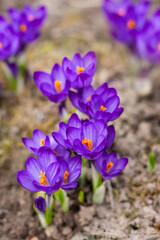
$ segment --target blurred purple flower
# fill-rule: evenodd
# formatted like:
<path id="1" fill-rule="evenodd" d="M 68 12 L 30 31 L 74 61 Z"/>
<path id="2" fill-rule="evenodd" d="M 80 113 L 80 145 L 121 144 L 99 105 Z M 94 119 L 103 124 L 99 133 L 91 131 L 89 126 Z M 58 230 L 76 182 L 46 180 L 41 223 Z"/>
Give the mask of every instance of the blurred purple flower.
<path id="1" fill-rule="evenodd" d="M 126 166 L 128 162 L 128 159 L 126 158 L 122 158 L 118 159 L 116 153 L 110 153 L 108 154 L 105 152 L 96 160 L 95 165 L 96 169 L 98 170 L 103 178 L 107 180 L 111 180 L 112 178 L 117 176 L 118 175 L 123 171 Z"/>
<path id="2" fill-rule="evenodd" d="M 8 60 L 9 58 L 14 56 L 16 53 L 19 47 L 19 38 L 14 32 L 11 26 L 10 27 L 8 23 L 1 15 L 0 18 L 0 61 Z"/>
<path id="3" fill-rule="evenodd" d="M 39 37 L 42 26 L 47 16 L 47 12 L 45 7 L 43 6 L 38 7 L 37 9 L 32 9 L 30 6 L 26 6 L 20 11 L 14 8 L 10 8 L 8 11 L 9 16 L 12 22 L 11 23 L 12 26 L 16 34 L 18 34 L 20 38 L 21 42 L 20 51 L 25 47 L 25 45 L 36 40 Z"/>
<path id="4" fill-rule="evenodd" d="M 55 155 L 51 150 L 42 148 L 39 152 L 38 156 L 38 160 L 32 157 L 28 158 L 27 162 L 26 163 L 26 170 L 20 171 L 17 174 L 17 179 L 20 185 L 26 189 L 32 192 L 36 192 L 43 191 L 47 193 L 45 194 L 50 194 L 55 192 L 58 191 L 61 186 L 60 175 L 60 165 Z"/>
<path id="5" fill-rule="evenodd" d="M 159 25 L 160 19 L 160 9 L 158 9 L 153 15 L 149 21 L 147 22 L 146 23 L 143 29 L 138 35 L 136 41 L 137 50 L 139 57 L 154 64 L 160 64 L 160 29 Z"/>
<path id="6" fill-rule="evenodd" d="M 75 89 L 77 89 L 89 86 L 91 84 L 93 75 L 94 75 L 96 70 L 97 62 L 96 56 L 94 52 L 89 52 L 83 57 L 81 57 L 79 53 L 76 53 L 73 57 L 72 61 L 65 57 L 63 60 L 62 65 L 62 67 L 67 78 L 71 83 L 71 87 Z"/>
<path id="7" fill-rule="evenodd" d="M 34 80 L 37 87 L 49 100 L 56 103 L 64 101 L 68 95 L 70 84 L 67 80 L 61 67 L 59 64 L 55 64 L 53 67 L 51 74 L 50 74 L 43 72 L 35 72 L 34 75 Z"/>
<path id="8" fill-rule="evenodd" d="M 123 110 L 123 108 L 119 108 L 120 99 L 119 98 L 115 89 L 113 88 L 109 88 L 107 83 L 104 83 L 104 84 L 97 88 L 96 90 L 91 86 L 84 88 L 77 93 L 72 91 L 70 91 L 69 96 L 71 101 L 75 108 L 76 108 L 80 111 L 86 114 L 91 118 L 98 119 L 102 119 L 107 123 L 116 119 L 122 114 Z"/>
<path id="9" fill-rule="evenodd" d="M 105 17 L 110 27 L 110 32 L 114 39 L 120 42 L 129 46 L 132 51 L 135 51 L 135 40 L 137 33 L 138 32 L 142 30 L 146 21 L 150 6 L 150 2 L 145 0 L 138 3 L 134 3 L 133 1 L 127 0 L 123 0 L 119 2 L 114 1 L 110 0 L 104 0 L 102 5 L 102 9 Z"/>

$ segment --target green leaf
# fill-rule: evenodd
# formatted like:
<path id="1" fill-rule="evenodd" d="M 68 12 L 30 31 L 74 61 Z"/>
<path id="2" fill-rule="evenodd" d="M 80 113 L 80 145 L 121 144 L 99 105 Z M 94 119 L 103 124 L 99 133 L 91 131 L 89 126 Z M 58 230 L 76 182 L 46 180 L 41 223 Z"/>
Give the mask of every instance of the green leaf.
<path id="1" fill-rule="evenodd" d="M 155 168 L 155 164 L 156 160 L 154 154 L 152 153 L 150 153 L 149 156 L 148 166 L 149 172 L 152 172 Z"/>
<path id="2" fill-rule="evenodd" d="M 84 202 L 84 191 L 80 191 L 79 194 L 79 201 L 82 205 Z"/>

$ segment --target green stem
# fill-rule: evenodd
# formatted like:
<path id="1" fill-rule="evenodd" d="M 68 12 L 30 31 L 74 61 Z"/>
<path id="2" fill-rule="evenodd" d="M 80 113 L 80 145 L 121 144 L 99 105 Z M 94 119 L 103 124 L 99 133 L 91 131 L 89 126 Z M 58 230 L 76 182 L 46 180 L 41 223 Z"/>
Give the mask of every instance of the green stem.
<path id="1" fill-rule="evenodd" d="M 63 211 L 63 212 L 67 212 L 69 209 L 69 199 L 66 192 L 64 190 L 60 189 L 55 193 L 53 194 L 56 200 L 57 199 L 60 203 L 62 207 Z"/>

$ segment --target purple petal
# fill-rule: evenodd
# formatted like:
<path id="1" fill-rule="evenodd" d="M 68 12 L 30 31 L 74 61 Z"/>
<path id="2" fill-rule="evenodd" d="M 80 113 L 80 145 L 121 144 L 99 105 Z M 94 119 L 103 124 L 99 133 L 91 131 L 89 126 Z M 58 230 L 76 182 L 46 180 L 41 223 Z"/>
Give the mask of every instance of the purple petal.
<path id="1" fill-rule="evenodd" d="M 55 184 L 58 179 L 60 175 L 60 164 L 57 162 L 53 162 L 55 163 L 50 164 L 48 168 L 47 169 L 46 176 L 48 180 L 49 181 L 51 186 Z"/>
<path id="2" fill-rule="evenodd" d="M 32 192 L 39 192 L 39 188 L 38 190 L 33 184 L 33 179 L 29 173 L 27 171 L 23 170 L 24 171 L 19 171 L 17 174 L 17 179 L 20 185 L 24 188 Z"/>
<path id="3" fill-rule="evenodd" d="M 42 84 L 43 83 L 47 83 L 51 84 L 51 75 L 47 73 L 38 71 L 36 72 L 35 72 L 33 77 L 36 85 L 40 90 L 40 88 Z"/>
<path id="4" fill-rule="evenodd" d="M 38 182 L 39 182 L 41 173 L 42 170 L 43 172 L 42 166 L 41 166 L 39 161 L 36 159 L 32 157 L 28 158 L 28 159 L 26 163 L 26 169 L 31 176 L 32 174 L 33 179 L 37 181 Z"/>
<path id="5" fill-rule="evenodd" d="M 71 158 L 68 163 L 69 163 L 69 169 L 71 172 L 78 168 L 81 169 L 82 167 L 82 160 L 80 156 L 75 156 Z"/>
<path id="6" fill-rule="evenodd" d="M 46 172 L 48 167 L 49 167 L 50 164 L 55 163 L 58 161 L 55 155 L 52 150 L 44 148 L 43 146 L 42 149 L 41 147 L 38 153 L 38 159 L 41 165 L 44 172 Z"/>

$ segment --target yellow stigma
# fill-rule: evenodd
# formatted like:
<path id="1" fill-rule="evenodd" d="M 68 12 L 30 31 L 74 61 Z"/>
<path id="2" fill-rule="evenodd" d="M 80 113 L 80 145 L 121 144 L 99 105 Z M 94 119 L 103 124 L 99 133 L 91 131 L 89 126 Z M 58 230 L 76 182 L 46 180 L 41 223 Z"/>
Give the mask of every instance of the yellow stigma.
<path id="1" fill-rule="evenodd" d="M 130 30 L 131 30 L 135 29 L 136 25 L 135 21 L 131 19 L 132 20 L 128 20 L 127 24 L 127 28 Z"/>
<path id="2" fill-rule="evenodd" d="M 119 10 L 118 8 L 117 14 L 120 16 L 125 16 L 126 14 L 126 10 L 122 8 L 120 8 Z"/>
<path id="3" fill-rule="evenodd" d="M 24 24 L 21 24 L 20 27 L 20 31 L 22 32 L 26 32 L 27 28 L 28 27 Z"/>
<path id="4" fill-rule="evenodd" d="M 64 182 L 67 182 L 69 174 L 68 171 L 65 171 L 64 176 Z"/>
<path id="5" fill-rule="evenodd" d="M 0 41 L 0 51 L 2 49 L 3 45 Z"/>
<path id="6" fill-rule="evenodd" d="M 90 102 L 91 100 L 91 98 L 87 98 L 87 102 Z"/>
<path id="7" fill-rule="evenodd" d="M 42 170 L 41 173 L 40 177 L 41 177 L 40 181 L 39 181 L 41 185 L 46 186 L 48 186 L 48 182 L 46 176 L 45 177 L 45 173 L 46 172 L 42 173 Z"/>
<path id="8" fill-rule="evenodd" d="M 40 142 L 41 146 L 44 146 L 45 144 L 44 139 L 41 139 Z"/>
<path id="9" fill-rule="evenodd" d="M 82 67 L 77 66 L 76 73 L 77 71 L 77 74 L 83 73 L 85 69 Z"/>
<path id="10" fill-rule="evenodd" d="M 29 15 L 27 19 L 29 19 L 27 20 L 31 22 L 35 19 L 33 15 Z"/>
<path id="11" fill-rule="evenodd" d="M 82 144 L 85 144 L 88 150 L 92 151 L 93 145 L 93 144 L 91 140 L 87 140 L 86 137 L 83 141 L 82 139 Z"/>
<path id="12" fill-rule="evenodd" d="M 100 110 L 101 111 L 106 111 L 107 107 L 106 109 L 105 107 L 101 105 Z"/>
<path id="13" fill-rule="evenodd" d="M 106 169 L 107 169 L 107 172 L 108 174 L 113 166 L 113 163 L 111 162 L 109 162 Z"/>
<path id="14" fill-rule="evenodd" d="M 54 83 L 57 93 L 61 93 L 62 91 L 61 86 L 61 82 L 57 80 L 54 82 Z"/>

